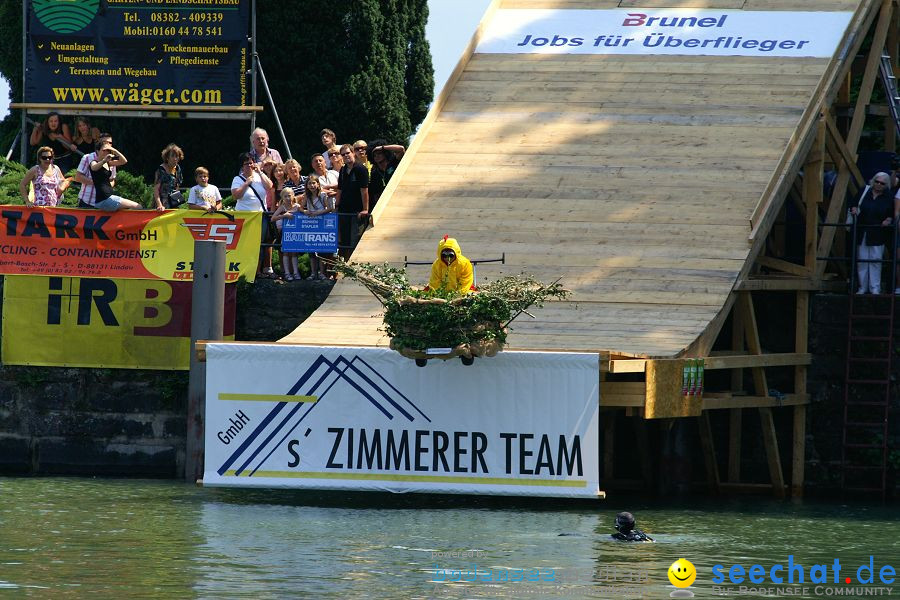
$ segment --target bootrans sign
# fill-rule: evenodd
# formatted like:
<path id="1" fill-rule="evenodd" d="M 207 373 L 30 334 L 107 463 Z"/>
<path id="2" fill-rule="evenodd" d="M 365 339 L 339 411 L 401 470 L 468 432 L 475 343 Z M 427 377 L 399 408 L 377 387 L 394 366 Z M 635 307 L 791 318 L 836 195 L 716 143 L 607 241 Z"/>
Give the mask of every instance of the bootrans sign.
<path id="1" fill-rule="evenodd" d="M 207 378 L 204 485 L 539 496 L 598 497 L 599 450 L 598 441 L 599 389 L 599 357 L 595 354 L 507 352 L 465 367 L 458 361 L 432 361 L 424 368 L 388 349 L 273 345 L 212 344 L 207 346 Z"/>
<path id="2" fill-rule="evenodd" d="M 832 57 L 852 17 L 852 12 L 810 12 L 679 9 L 636 9 L 600 10 L 503 9 L 497 11 L 488 26 L 477 48 L 476 53 L 611 54 L 623 55 L 689 55 L 809 57 Z"/>

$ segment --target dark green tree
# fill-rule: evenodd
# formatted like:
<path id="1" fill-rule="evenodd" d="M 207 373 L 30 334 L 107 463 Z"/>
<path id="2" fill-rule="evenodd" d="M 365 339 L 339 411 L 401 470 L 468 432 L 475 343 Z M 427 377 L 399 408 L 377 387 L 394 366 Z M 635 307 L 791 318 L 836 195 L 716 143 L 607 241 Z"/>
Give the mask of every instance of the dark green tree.
<path id="1" fill-rule="evenodd" d="M 379 137 L 404 144 L 424 117 L 433 96 L 433 66 L 424 32 L 427 15 L 427 0 L 305 0 L 301 3 L 257 0 L 257 50 L 293 155 L 308 173 L 310 154 L 321 151 L 319 131 L 326 127 L 337 131 L 340 143 Z M 94 119 L 97 125 L 114 133 L 116 143 L 130 159 L 129 169 L 150 178 L 160 159 L 159 152 L 169 142 L 179 143 L 185 151 L 185 173 L 189 173 L 200 164 L 212 169 L 212 182 L 226 187 L 237 169 L 236 154 L 249 148 L 249 127 L 247 122 L 174 119 L 141 119 L 124 116 Z M 0 0 L 0 35 L 14 43 L 0 45 L 0 73 L 10 80 L 12 100 L 21 101 L 21 0 Z M 260 81 L 256 103 L 265 106 L 256 123 L 269 131 L 272 146 L 285 152 Z M 19 111 L 14 111 L 0 126 L 0 140 L 11 142 L 19 123 Z"/>
<path id="2" fill-rule="evenodd" d="M 405 63 L 406 67 L 405 78 L 405 87 L 407 99 L 407 109 L 411 123 L 418 124 L 424 119 L 432 100 L 435 85 L 429 44 L 425 36 L 425 30 L 428 14 L 427 0 L 407 0 L 407 8 L 406 12 L 407 24 L 405 30 L 407 37 Z"/>

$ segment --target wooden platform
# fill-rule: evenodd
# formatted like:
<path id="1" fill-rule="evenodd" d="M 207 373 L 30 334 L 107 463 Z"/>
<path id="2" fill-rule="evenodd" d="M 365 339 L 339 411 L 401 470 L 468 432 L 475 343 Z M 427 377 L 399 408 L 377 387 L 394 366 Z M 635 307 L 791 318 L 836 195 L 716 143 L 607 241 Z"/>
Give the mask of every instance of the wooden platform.
<path id="1" fill-rule="evenodd" d="M 509 349 L 593 351 L 625 356 L 662 358 L 684 356 L 731 304 L 733 291 L 747 279 L 748 265 L 756 256 L 784 181 L 791 181 L 799 168 L 802 142 L 837 71 L 838 59 L 760 57 L 467 54 L 422 128 L 375 213 L 375 227 L 366 233 L 353 260 L 402 264 L 404 256 L 420 261 L 433 259 L 438 240 L 446 233 L 457 238 L 468 258 L 506 256 L 507 264 L 478 267 L 479 281 L 525 270 L 548 282 L 558 278 L 573 292 L 571 301 L 552 303 L 513 323 Z M 358 284 L 340 280 L 323 307 L 282 341 L 310 344 L 388 345 L 381 331 L 380 305 Z M 486 20 L 496 8 L 564 8 L 697 7 L 755 10 L 856 11 L 855 24 L 872 3 L 864 0 L 507 0 L 493 4 Z M 428 267 L 410 268 L 413 278 L 426 283 Z"/>

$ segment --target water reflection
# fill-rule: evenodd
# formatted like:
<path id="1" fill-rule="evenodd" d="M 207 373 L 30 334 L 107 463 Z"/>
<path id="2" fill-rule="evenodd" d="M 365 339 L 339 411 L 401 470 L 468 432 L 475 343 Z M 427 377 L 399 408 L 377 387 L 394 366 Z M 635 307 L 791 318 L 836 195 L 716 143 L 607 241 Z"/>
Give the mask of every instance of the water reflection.
<path id="1" fill-rule="evenodd" d="M 672 590 L 665 572 L 673 561 L 684 556 L 697 567 L 696 597 L 714 597 L 710 574 L 714 564 L 771 565 L 793 555 L 796 563 L 830 565 L 837 556 L 850 575 L 873 554 L 876 566 L 900 562 L 900 526 L 889 509 L 878 507 L 782 503 L 756 498 L 731 501 L 653 504 L 637 499 L 574 505 L 548 500 L 517 502 L 448 497 L 424 499 L 407 496 L 323 496 L 278 492 L 201 489 L 172 482 L 68 479 L 0 479 L 0 594 L 11 589 L 30 596 L 254 598 L 308 597 L 323 598 L 518 598 L 536 596 L 560 598 L 667 598 Z M 639 527 L 657 538 L 656 544 L 622 544 L 609 539 L 615 512 L 626 509 L 636 512 Z M 527 581 L 529 572 L 543 575 L 540 581 Z"/>

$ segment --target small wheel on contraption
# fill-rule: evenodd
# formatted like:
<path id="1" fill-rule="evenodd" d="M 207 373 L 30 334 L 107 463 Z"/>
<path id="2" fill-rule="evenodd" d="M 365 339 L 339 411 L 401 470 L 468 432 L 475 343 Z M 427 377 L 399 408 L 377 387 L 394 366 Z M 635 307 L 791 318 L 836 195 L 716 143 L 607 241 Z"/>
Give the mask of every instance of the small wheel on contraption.
<path id="1" fill-rule="evenodd" d="M 427 364 L 427 359 L 423 359 L 419 358 L 414 360 L 417 367 L 425 367 Z"/>
<path id="2" fill-rule="evenodd" d="M 468 357 L 464 356 L 460 356 L 461 362 L 466 366 L 470 366 L 474 363 L 475 357 L 472 356 Z"/>

